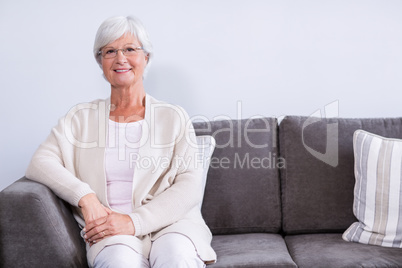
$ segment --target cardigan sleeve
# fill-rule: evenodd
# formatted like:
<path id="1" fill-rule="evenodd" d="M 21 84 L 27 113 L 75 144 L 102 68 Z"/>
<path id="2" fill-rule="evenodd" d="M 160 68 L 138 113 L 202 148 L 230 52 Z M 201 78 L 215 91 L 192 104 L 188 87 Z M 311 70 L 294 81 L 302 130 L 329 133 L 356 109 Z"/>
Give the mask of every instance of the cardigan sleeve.
<path id="1" fill-rule="evenodd" d="M 145 235 L 159 230 L 181 219 L 193 208 L 201 202 L 203 193 L 202 188 L 202 167 L 197 161 L 198 148 L 194 131 L 191 130 L 175 146 L 176 156 L 183 159 L 177 169 L 171 167 L 165 176 L 174 176 L 174 180 L 171 186 L 155 197 L 148 203 L 135 209 L 130 215 L 136 229 L 134 234 L 137 236 Z"/>
<path id="2" fill-rule="evenodd" d="M 74 153 L 75 149 L 73 144 L 66 139 L 65 130 L 64 118 L 60 118 L 57 126 L 53 128 L 46 140 L 42 143 L 34 154 L 26 171 L 26 177 L 43 184 L 47 186 L 58 196 L 72 205 L 77 206 L 80 199 L 87 194 L 95 192 L 90 187 L 75 176 L 75 168 L 74 164 L 75 158 Z"/>

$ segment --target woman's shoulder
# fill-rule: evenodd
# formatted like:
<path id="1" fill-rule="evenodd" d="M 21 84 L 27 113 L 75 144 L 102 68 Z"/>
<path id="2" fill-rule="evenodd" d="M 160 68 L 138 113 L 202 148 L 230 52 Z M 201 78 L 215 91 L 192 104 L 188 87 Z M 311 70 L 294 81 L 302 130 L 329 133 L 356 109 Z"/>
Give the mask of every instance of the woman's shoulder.
<path id="1" fill-rule="evenodd" d="M 68 112 L 66 113 L 65 118 L 75 118 L 96 116 L 97 117 L 104 114 L 108 113 L 110 108 L 110 100 L 111 99 L 108 98 L 104 99 L 97 99 L 87 102 L 83 102 L 76 104 L 70 108 Z"/>
<path id="2" fill-rule="evenodd" d="M 78 104 L 73 105 L 71 109 L 69 110 L 77 110 L 94 109 L 98 109 L 104 106 L 105 107 L 110 105 L 110 98 L 107 98 L 103 99 L 99 98 L 91 101 L 76 103 Z"/>

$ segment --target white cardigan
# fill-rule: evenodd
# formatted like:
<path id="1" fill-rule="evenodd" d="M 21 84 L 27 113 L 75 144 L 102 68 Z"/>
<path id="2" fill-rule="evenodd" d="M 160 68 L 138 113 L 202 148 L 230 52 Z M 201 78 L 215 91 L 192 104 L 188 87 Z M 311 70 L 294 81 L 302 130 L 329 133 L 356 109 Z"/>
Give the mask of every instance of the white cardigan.
<path id="1" fill-rule="evenodd" d="M 129 214 L 135 226 L 135 236 L 123 235 L 114 236 L 103 240 L 87 249 L 88 262 L 91 267 L 96 256 L 105 246 L 115 244 L 125 244 L 148 257 L 152 241 L 166 233 L 173 232 L 185 235 L 191 239 L 201 259 L 208 262 L 216 260 L 216 254 L 210 245 L 212 236 L 203 219 L 198 205 L 202 199 L 202 165 L 197 162 L 198 149 L 193 128 L 188 116 L 181 107 L 163 103 L 146 94 L 146 103 L 142 137 L 140 143 L 139 155 L 133 180 L 133 213 Z M 105 146 L 108 129 L 110 98 L 76 105 L 66 114 L 52 130 L 45 142 L 36 151 L 26 172 L 26 177 L 46 185 L 60 197 L 72 205 L 75 218 L 81 227 L 86 225 L 78 205 L 79 200 L 88 193 L 95 193 L 102 204 L 108 207 L 104 159 Z"/>

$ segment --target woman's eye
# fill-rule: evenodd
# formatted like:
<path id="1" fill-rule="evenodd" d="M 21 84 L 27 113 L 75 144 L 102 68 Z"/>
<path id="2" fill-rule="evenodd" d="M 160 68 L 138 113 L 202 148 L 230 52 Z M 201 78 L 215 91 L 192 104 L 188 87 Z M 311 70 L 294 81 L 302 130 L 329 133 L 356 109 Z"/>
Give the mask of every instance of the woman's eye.
<path id="1" fill-rule="evenodd" d="M 104 53 L 109 54 L 115 53 L 115 50 L 111 49 L 107 50 L 105 50 L 107 51 Z"/>
<path id="2" fill-rule="evenodd" d="M 127 47 L 129 48 L 126 48 L 126 51 L 130 52 L 134 52 L 135 50 L 135 49 L 131 47 Z"/>

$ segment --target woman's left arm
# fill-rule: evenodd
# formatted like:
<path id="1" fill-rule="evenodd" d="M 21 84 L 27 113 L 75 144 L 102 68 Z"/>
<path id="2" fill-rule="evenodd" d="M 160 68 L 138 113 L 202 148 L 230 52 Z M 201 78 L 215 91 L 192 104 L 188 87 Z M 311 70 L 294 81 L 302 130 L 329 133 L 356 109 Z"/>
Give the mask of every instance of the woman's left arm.
<path id="1" fill-rule="evenodd" d="M 91 245 L 96 242 L 109 236 L 120 235 L 130 235 L 141 236 L 158 230 L 175 222 L 180 219 L 195 206 L 197 206 L 202 199 L 202 170 L 196 159 L 198 150 L 185 141 L 176 146 L 186 146 L 180 149 L 184 151 L 183 157 L 172 185 L 160 194 L 156 196 L 148 203 L 134 210 L 130 215 L 109 211 L 109 215 L 103 218 L 98 219 L 85 227 L 86 235 L 86 239 Z M 195 140 L 195 134 L 192 140 Z"/>
<path id="2" fill-rule="evenodd" d="M 135 235 L 139 236 L 154 232 L 175 222 L 184 217 L 189 211 L 200 203 L 203 195 L 202 186 L 202 164 L 197 161 L 199 154 L 195 135 L 193 131 L 190 131 L 187 136 L 182 138 L 176 145 L 175 152 L 178 152 L 177 156 L 182 158 L 173 182 L 171 186 L 155 197 L 148 203 L 135 209 L 130 216 L 134 223 L 135 229 Z"/>

